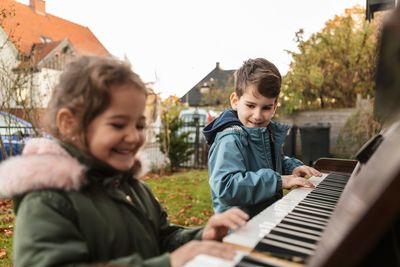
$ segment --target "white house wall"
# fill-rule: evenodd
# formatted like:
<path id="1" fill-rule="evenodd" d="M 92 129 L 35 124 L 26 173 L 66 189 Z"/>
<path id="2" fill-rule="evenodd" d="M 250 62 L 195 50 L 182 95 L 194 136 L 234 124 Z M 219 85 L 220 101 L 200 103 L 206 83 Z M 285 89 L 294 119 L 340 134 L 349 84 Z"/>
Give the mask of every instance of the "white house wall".
<path id="1" fill-rule="evenodd" d="M 14 45 L 8 39 L 7 35 L 0 26 L 0 107 L 3 107 L 7 92 L 4 91 L 10 87 L 8 86 L 12 81 L 12 69 L 18 65 L 19 63 L 17 59 L 18 52 Z M 10 104 L 15 105 L 15 102 Z"/>
<path id="2" fill-rule="evenodd" d="M 34 74 L 33 80 L 33 84 L 34 92 L 31 97 L 33 106 L 39 108 L 43 108 L 47 107 L 51 94 L 52 90 L 56 84 L 61 71 L 52 69 L 43 68 L 38 72 Z"/>
<path id="3" fill-rule="evenodd" d="M 18 52 L 14 45 L 13 45 L 11 41 L 8 40 L 8 36 L 0 26 L 0 58 L 2 65 L 10 67 L 10 69 L 14 67 L 18 64 L 17 58 Z"/>

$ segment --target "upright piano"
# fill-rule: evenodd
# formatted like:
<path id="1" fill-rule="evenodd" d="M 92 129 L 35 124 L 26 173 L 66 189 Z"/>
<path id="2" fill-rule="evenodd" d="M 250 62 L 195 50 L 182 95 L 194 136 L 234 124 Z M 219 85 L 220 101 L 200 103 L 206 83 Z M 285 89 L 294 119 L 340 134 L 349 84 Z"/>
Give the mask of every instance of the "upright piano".
<path id="1" fill-rule="evenodd" d="M 386 22 L 382 32 L 377 71 L 374 115 L 384 124 L 384 130 L 364 145 L 357 156 L 357 160 L 321 159 L 314 166 L 325 174 L 321 177 L 311 177 L 310 181 L 316 185 L 316 189 L 302 188 L 295 189 L 251 219 L 244 227 L 226 236 L 222 242 L 232 245 L 238 252 L 234 261 L 227 261 L 202 255 L 187 263 L 184 267 L 216 267 L 229 266 L 233 267 L 308 266 L 314 267 L 371 266 L 400 266 L 400 57 L 400 5 Z"/>
<path id="2" fill-rule="evenodd" d="M 302 188 L 294 189 L 281 199 L 258 214 L 239 230 L 226 236 L 222 242 L 232 245 L 238 252 L 238 256 L 234 261 L 230 262 L 203 255 L 188 263 L 185 267 L 208 267 L 225 266 L 240 267 L 285 266 L 400 266 L 400 243 L 399 219 L 400 209 L 400 121 L 378 136 L 367 147 L 367 154 L 372 154 L 365 162 L 335 159 L 320 159 L 314 166 L 325 173 L 322 177 L 311 177 L 310 181 L 316 185 L 316 189 Z M 373 154 L 368 149 L 374 149 Z"/>

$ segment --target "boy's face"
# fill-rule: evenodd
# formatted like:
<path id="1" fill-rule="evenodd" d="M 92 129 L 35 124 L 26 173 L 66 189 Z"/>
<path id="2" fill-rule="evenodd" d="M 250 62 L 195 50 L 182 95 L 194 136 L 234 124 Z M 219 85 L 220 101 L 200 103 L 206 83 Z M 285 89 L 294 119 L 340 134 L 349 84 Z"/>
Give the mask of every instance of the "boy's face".
<path id="1" fill-rule="evenodd" d="M 95 118 L 89 125 L 87 134 L 88 148 L 91 154 L 97 158 L 118 170 L 123 171 L 129 170 L 134 164 L 136 154 L 145 141 L 145 119 L 144 112 L 146 100 L 145 94 L 131 85 L 120 85 L 111 87 L 111 102 L 108 108 Z"/>
<path id="2" fill-rule="evenodd" d="M 231 107 L 237 111 L 240 122 L 245 126 L 250 128 L 265 127 L 269 124 L 276 110 L 277 106 L 277 98 L 269 98 L 265 97 L 258 93 L 257 88 L 253 85 L 249 85 L 246 89 L 243 95 L 239 99 L 236 93 L 232 93 L 230 99 Z"/>

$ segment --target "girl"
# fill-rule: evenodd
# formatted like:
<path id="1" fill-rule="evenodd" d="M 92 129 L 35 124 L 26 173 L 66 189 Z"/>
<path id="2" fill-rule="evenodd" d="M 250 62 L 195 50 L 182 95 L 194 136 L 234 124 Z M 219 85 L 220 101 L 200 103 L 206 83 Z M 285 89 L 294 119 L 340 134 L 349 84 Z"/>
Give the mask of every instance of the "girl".
<path id="1" fill-rule="evenodd" d="M 154 197 L 149 188 L 137 179 L 141 164 L 136 154 L 144 143 L 146 88 L 138 76 L 124 63 L 114 59 L 89 56 L 82 56 L 68 65 L 60 78 L 49 103 L 49 131 L 56 139 L 34 139 L 26 145 L 22 156 L 15 157 L 3 163 L 0 168 L 0 197 L 14 197 L 14 208 L 17 216 L 13 244 L 14 266 L 81 266 L 95 264 L 126 266 L 181 266 L 195 256 L 204 253 L 231 260 L 235 253 L 221 243 L 210 240 L 219 240 L 230 230 L 244 224 L 248 216 L 237 208 L 212 217 L 204 228 L 189 229 L 169 224 L 166 213 Z"/>

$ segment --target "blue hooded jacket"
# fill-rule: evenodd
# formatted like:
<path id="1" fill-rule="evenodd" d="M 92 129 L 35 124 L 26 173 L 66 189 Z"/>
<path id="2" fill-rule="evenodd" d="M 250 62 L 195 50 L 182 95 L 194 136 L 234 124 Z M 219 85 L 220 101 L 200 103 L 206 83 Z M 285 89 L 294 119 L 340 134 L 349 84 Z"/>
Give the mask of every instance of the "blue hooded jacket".
<path id="1" fill-rule="evenodd" d="M 242 125 L 238 118 L 236 111 L 228 109 L 203 129 L 203 133 L 210 147 L 208 158 L 208 173 L 214 211 L 220 213 L 232 207 L 238 207 L 248 213 L 251 217 L 257 214 L 282 196 L 282 184 L 281 175 L 287 175 L 292 174 L 293 169 L 304 164 L 300 161 L 283 155 L 283 145 L 290 126 L 276 122 L 271 121 L 268 127 L 248 128 Z M 275 152 L 273 160 L 271 148 Z"/>

